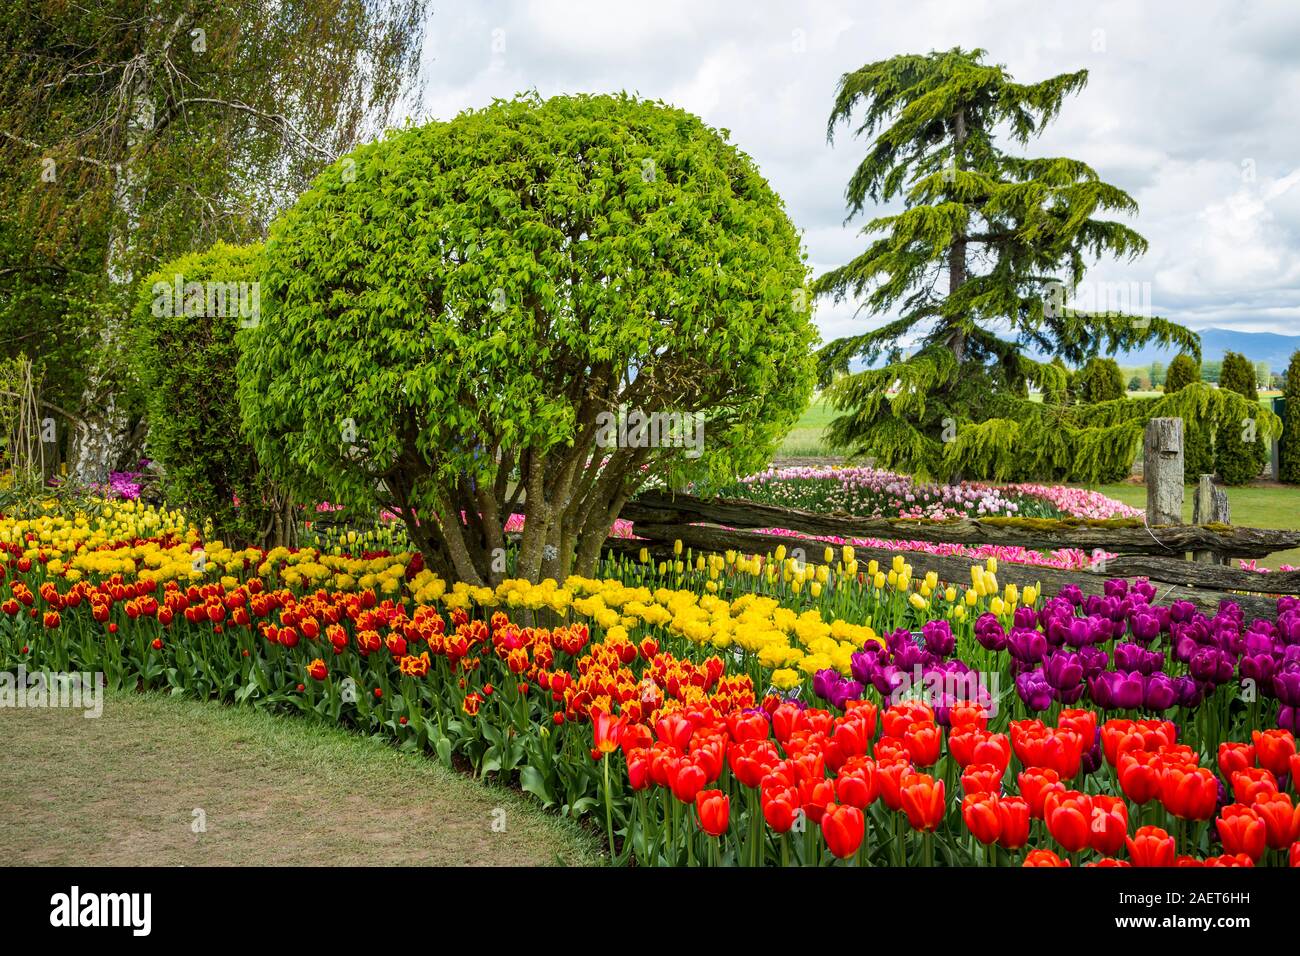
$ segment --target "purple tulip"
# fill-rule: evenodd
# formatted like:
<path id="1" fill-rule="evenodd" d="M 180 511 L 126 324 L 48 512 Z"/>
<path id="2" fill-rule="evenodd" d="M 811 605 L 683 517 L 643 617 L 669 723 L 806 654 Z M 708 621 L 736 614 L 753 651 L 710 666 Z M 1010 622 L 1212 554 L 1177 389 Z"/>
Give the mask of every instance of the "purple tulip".
<path id="1" fill-rule="evenodd" d="M 1041 670 L 1023 672 L 1016 679 L 1016 689 L 1022 700 L 1032 711 L 1041 711 L 1046 710 L 1051 706 L 1053 699 L 1052 689 L 1045 679 Z"/>
<path id="2" fill-rule="evenodd" d="M 1130 622 L 1130 627 L 1135 640 L 1144 644 L 1148 644 L 1159 636 L 1161 628 L 1159 619 L 1156 615 L 1147 613 L 1139 613 L 1134 615 Z"/>
<path id="3" fill-rule="evenodd" d="M 1076 653 L 1057 651 L 1046 658 L 1044 662 L 1044 676 L 1047 682 L 1055 689 L 1059 691 L 1070 691 L 1081 685 L 1084 676 L 1083 668 Z"/>
<path id="4" fill-rule="evenodd" d="M 1166 673 L 1158 672 L 1147 677 L 1144 689 L 1143 705 L 1149 710 L 1164 711 L 1174 706 L 1178 699 L 1178 691 L 1172 679 Z"/>
<path id="5" fill-rule="evenodd" d="M 1292 669 L 1275 673 L 1272 680 L 1273 692 L 1282 704 L 1294 708 L 1300 706 L 1300 669 Z"/>
<path id="6" fill-rule="evenodd" d="M 955 651 L 955 638 L 947 620 L 932 620 L 922 625 L 922 633 L 925 644 L 931 653 L 940 657 L 947 657 Z"/>
<path id="7" fill-rule="evenodd" d="M 1047 651 L 1047 641 L 1043 634 L 1036 630 L 1021 628 L 1014 628 L 1008 639 L 1007 648 L 1012 657 L 1025 664 L 1035 664 L 1041 661 Z"/>

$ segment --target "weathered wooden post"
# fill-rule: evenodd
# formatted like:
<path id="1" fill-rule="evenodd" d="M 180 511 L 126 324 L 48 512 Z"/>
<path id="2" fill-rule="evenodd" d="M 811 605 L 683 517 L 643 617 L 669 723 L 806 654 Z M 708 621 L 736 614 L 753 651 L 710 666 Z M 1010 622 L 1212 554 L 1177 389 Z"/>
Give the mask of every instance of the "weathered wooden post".
<path id="1" fill-rule="evenodd" d="M 1200 475 L 1193 505 L 1193 524 L 1199 525 L 1216 524 L 1230 524 L 1230 509 L 1226 492 L 1222 489 L 1215 486 L 1211 475 Z M 1210 564 L 1226 564 L 1224 557 L 1213 551 L 1199 551 L 1194 553 L 1194 560 L 1199 563 Z"/>
<path id="2" fill-rule="evenodd" d="M 1181 418 L 1153 418 L 1147 422 L 1144 437 L 1144 474 L 1147 487 L 1147 499 L 1146 508 L 1148 525 L 1183 524 L 1184 482 L 1184 461 L 1183 422 Z"/>

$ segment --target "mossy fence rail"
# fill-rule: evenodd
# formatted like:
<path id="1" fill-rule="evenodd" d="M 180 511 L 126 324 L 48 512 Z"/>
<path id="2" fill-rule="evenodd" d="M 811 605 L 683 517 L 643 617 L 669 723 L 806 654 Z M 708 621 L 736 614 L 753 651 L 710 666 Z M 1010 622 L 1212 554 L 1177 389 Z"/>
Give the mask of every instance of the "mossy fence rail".
<path id="1" fill-rule="evenodd" d="M 1209 476 L 1200 476 L 1192 524 L 1183 524 L 1182 422 L 1178 419 L 1157 419 L 1148 424 L 1146 438 L 1148 505 L 1146 518 L 1100 520 L 1009 518 L 935 520 L 862 518 L 844 514 L 823 514 L 737 499 L 703 498 L 688 494 L 657 491 L 643 493 L 623 507 L 621 516 L 633 523 L 634 539 L 609 539 L 609 548 L 633 554 L 644 547 L 656 555 L 670 553 L 676 540 L 697 551 L 767 552 L 781 545 L 811 563 L 823 563 L 828 542 L 817 537 L 967 545 L 1007 545 L 1043 550 L 1077 549 L 1093 556 L 1086 567 L 1072 570 L 1004 562 L 1002 578 L 1022 584 L 1037 582 L 1051 591 L 1076 583 L 1085 594 L 1102 593 L 1106 579 L 1145 577 L 1158 587 L 1161 601 L 1186 600 L 1213 614 L 1221 600 L 1236 601 L 1249 615 L 1271 617 L 1276 611 L 1274 595 L 1300 595 L 1300 571 L 1260 573 L 1226 566 L 1227 560 L 1260 557 L 1300 546 L 1300 531 L 1237 527 L 1230 524 L 1226 497 Z M 972 558 L 912 551 L 906 557 L 918 575 L 933 571 L 944 581 L 963 583 L 969 579 Z M 886 568 L 897 549 L 860 547 L 854 550 L 860 564 L 875 558 Z M 787 533 L 775 534 L 758 529 L 779 529 Z"/>

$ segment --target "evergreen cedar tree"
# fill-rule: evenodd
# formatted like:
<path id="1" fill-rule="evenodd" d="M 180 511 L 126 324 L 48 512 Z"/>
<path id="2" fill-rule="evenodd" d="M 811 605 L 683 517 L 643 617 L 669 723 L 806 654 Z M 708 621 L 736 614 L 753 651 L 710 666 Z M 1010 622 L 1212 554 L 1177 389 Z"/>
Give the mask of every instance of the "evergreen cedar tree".
<path id="1" fill-rule="evenodd" d="M 261 460 L 302 499 L 390 510 L 401 517 L 428 564 L 446 576 L 473 584 L 592 573 L 610 527 L 628 498 L 650 479 L 729 478 L 761 467 L 810 399 L 816 365 L 808 273 L 798 236 L 780 201 L 748 157 L 688 112 L 625 95 L 540 98 L 532 94 L 389 135 L 328 168 L 272 229 L 266 248 L 261 323 L 244 338 L 238 373 L 244 418 Z M 595 444 L 619 412 L 703 417 L 702 455 L 662 430 L 655 448 L 643 431 L 619 429 L 617 448 Z M 504 525 L 513 511 L 527 518 L 518 549 L 506 566 Z"/>
<path id="2" fill-rule="evenodd" d="M 1146 419 L 1162 414 L 1190 419 L 1242 417 L 1244 404 L 1238 397 L 1193 384 L 1173 395 L 1065 405 L 1066 375 L 1061 365 L 1033 361 L 1026 351 L 1057 356 L 1076 367 L 1101 352 L 1118 352 L 1153 341 L 1199 354 L 1199 337 L 1164 318 L 1072 309 L 1089 260 L 1108 255 L 1131 260 L 1147 248 L 1141 235 L 1107 216 L 1135 212 L 1134 200 L 1080 161 L 1064 157 L 1026 158 L 1007 153 L 994 138 L 995 130 L 1006 129 L 1014 146 L 1026 146 L 1086 84 L 1086 71 L 1062 74 L 1037 83 L 1019 84 L 1000 66 L 985 63 L 985 51 L 957 49 L 876 61 L 842 77 L 827 128 L 831 139 L 841 122 L 871 142 L 845 190 L 850 220 L 872 203 L 899 202 L 902 211 L 870 220 L 864 230 L 871 242 L 856 259 L 818 278 L 814 290 L 837 301 L 857 297 L 869 313 L 898 315 L 875 330 L 832 342 L 819 353 L 821 378 L 839 415 L 828 428 L 831 441 L 854 454 L 869 454 L 884 466 L 935 477 L 1041 478 L 1095 482 L 1126 475 L 1139 448 Z M 1034 403 L 1025 395 L 1030 383 L 1052 400 Z M 1277 429 L 1277 420 L 1262 417 L 1261 429 Z"/>
<path id="3" fill-rule="evenodd" d="M 140 381 L 150 427 L 149 452 L 162 467 L 165 499 L 201 523 L 212 521 L 214 537 L 236 546 L 251 544 L 268 547 L 288 543 L 293 520 L 286 502 L 267 477 L 242 427 L 236 387 L 238 339 L 242 326 L 256 321 L 257 296 L 250 294 L 260 274 L 261 245 L 238 247 L 219 242 L 208 251 L 182 256 L 162 266 L 140 283 L 133 317 L 130 355 Z M 179 276 L 183 294 L 174 294 Z"/>
<path id="4" fill-rule="evenodd" d="M 1223 482 L 1230 485 L 1243 484 L 1259 476 L 1267 459 L 1269 445 L 1266 437 L 1259 434 L 1257 421 L 1253 409 L 1233 421 L 1226 422 L 1216 431 L 1215 442 L 1216 470 Z M 1221 390 L 1244 396 L 1255 409 L 1259 408 L 1255 366 L 1244 355 L 1230 351 L 1225 354 L 1219 384 Z"/>
<path id="5" fill-rule="evenodd" d="M 1300 485 L 1300 351 L 1296 351 L 1291 357 L 1286 374 L 1284 389 L 1286 427 L 1281 438 L 1279 453 L 1280 457 L 1280 476 L 1282 481 Z"/>
<path id="6" fill-rule="evenodd" d="M 1184 472 L 1187 483 L 1196 483 L 1202 474 L 1215 474 L 1212 426 L 1207 420 L 1184 420 Z M 1168 395 L 1178 392 L 1190 385 L 1201 382 L 1201 368 L 1197 361 L 1185 353 L 1181 353 L 1172 360 L 1166 373 L 1164 391 Z"/>

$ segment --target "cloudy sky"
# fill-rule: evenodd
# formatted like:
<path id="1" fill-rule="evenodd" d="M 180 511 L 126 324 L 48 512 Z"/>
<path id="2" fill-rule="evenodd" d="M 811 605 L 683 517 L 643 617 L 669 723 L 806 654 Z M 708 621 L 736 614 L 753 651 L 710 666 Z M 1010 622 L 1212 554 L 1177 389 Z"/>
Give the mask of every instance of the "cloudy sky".
<path id="1" fill-rule="evenodd" d="M 981 47 L 1023 82 L 1086 67 L 1091 75 L 1087 89 L 1066 103 L 1060 119 L 1026 152 L 1077 157 L 1137 198 L 1141 211 L 1132 224 L 1150 241 L 1149 253 L 1135 264 L 1100 263 L 1090 277 L 1104 282 L 1147 283 L 1152 311 L 1192 326 L 1300 334 L 1300 5 L 1292 0 L 1200 0 L 1196 3 L 1056 0 L 848 0 L 840 2 L 549 0 L 435 0 L 427 31 L 420 114 L 438 120 L 528 88 L 547 95 L 624 90 L 679 105 L 732 134 L 783 197 L 818 274 L 853 257 L 864 245 L 857 222 L 844 225 L 843 188 L 865 146 L 843 134 L 828 144 L 824 129 L 839 76 L 866 63 L 894 55 L 960 47 Z M 816 314 L 824 339 L 883 320 L 823 301 Z"/>

